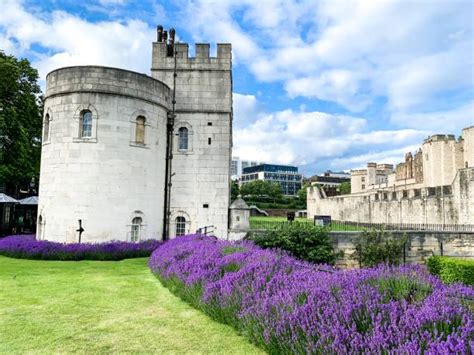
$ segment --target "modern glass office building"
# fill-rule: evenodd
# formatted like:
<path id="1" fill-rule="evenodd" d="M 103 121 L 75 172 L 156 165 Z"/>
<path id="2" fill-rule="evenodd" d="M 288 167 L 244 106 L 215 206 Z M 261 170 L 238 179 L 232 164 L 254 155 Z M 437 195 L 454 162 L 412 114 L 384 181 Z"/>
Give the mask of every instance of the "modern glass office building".
<path id="1" fill-rule="evenodd" d="M 302 186 L 302 175 L 298 173 L 298 168 L 294 166 L 267 164 L 262 164 L 244 168 L 240 180 L 241 184 L 256 180 L 263 180 L 280 183 L 284 195 L 296 195 Z"/>

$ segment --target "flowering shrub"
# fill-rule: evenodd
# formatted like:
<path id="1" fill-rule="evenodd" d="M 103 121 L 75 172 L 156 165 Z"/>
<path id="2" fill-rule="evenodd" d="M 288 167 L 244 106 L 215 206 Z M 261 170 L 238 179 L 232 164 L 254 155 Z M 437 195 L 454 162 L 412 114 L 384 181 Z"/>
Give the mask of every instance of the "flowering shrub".
<path id="1" fill-rule="evenodd" d="M 149 256 L 162 242 L 153 240 L 144 241 L 139 243 L 133 243 L 116 241 L 101 243 L 74 243 L 68 244 L 46 241 L 39 241 L 23 236 L 10 236 L 0 240 L 0 255 L 17 258 L 49 260 L 120 260 L 128 258 L 145 257 Z"/>
<path id="2" fill-rule="evenodd" d="M 474 348 L 474 317 L 471 309 L 474 298 L 474 289 L 459 284 L 448 286 L 430 274 L 421 266 L 394 266 L 380 265 L 375 268 L 343 271 L 324 265 L 316 265 L 295 259 L 284 252 L 260 248 L 249 242 L 234 243 L 196 235 L 191 235 L 166 242 L 151 255 L 149 265 L 153 273 L 170 289 L 188 302 L 201 309 L 217 320 L 234 326 L 252 341 L 272 353 L 471 353 Z"/>

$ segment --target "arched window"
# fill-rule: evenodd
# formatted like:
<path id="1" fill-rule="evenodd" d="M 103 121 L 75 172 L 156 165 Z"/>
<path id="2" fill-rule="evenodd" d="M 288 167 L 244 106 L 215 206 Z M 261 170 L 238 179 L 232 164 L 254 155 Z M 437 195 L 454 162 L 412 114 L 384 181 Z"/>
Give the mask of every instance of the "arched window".
<path id="1" fill-rule="evenodd" d="M 80 121 L 80 136 L 81 138 L 88 137 L 92 137 L 92 112 L 88 110 L 84 110 L 81 114 Z"/>
<path id="2" fill-rule="evenodd" d="M 179 132 L 178 150 L 187 150 L 188 148 L 188 129 L 185 127 L 180 127 L 178 132 Z"/>
<path id="3" fill-rule="evenodd" d="M 50 117 L 47 113 L 44 119 L 44 127 L 43 142 L 49 141 L 50 123 Z"/>
<path id="4" fill-rule="evenodd" d="M 145 117 L 141 116 L 138 116 L 136 119 L 135 139 L 135 143 L 141 144 L 145 144 L 145 121 L 146 121 Z"/>
<path id="5" fill-rule="evenodd" d="M 185 235 L 186 231 L 186 221 L 185 217 L 179 216 L 175 218 L 176 228 L 176 236 L 180 236 Z"/>
<path id="6" fill-rule="evenodd" d="M 133 217 L 131 228 L 131 236 L 130 241 L 132 242 L 136 242 L 140 241 L 141 237 L 141 233 L 142 219 L 141 217 L 135 217 L 134 219 Z"/>

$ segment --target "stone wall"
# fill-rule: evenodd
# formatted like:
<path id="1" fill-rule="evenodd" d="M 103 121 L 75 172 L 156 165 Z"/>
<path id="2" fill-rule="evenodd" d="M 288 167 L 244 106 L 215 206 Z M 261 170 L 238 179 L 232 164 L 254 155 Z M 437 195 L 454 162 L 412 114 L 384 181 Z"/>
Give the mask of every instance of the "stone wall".
<path id="1" fill-rule="evenodd" d="M 423 264 L 427 258 L 433 255 L 441 255 L 474 259 L 474 233 L 438 232 L 410 231 L 405 232 L 390 232 L 396 237 L 406 234 L 408 240 L 405 251 L 405 262 L 412 264 Z M 353 238 L 362 232 L 329 232 L 335 251 L 343 251 L 344 257 L 337 261 L 337 265 L 341 267 L 358 267 L 358 261 L 351 257 L 355 250 L 354 249 Z"/>
<path id="2" fill-rule="evenodd" d="M 49 138 L 43 140 L 39 194 L 37 238 L 63 242 L 78 242 L 78 219 L 82 220 L 84 231 L 81 241 L 130 240 L 132 220 L 136 217 L 142 218 L 141 238 L 161 239 L 163 214 L 163 202 L 166 137 L 166 113 L 169 105 L 170 91 L 166 85 L 148 76 L 119 69 L 92 66 L 63 68 L 53 71 L 47 77 L 47 87 L 45 105 L 45 116 L 49 115 Z M 90 110 L 92 114 L 92 137 L 80 137 L 81 114 L 82 110 Z M 137 115 L 145 117 L 145 144 L 134 144 Z"/>
<path id="3" fill-rule="evenodd" d="M 393 191 L 389 188 L 381 190 L 372 190 L 365 193 L 354 194 L 325 198 L 317 186 L 308 187 L 307 203 L 308 207 L 308 218 L 313 219 L 315 215 L 329 215 L 336 220 L 369 223 L 417 223 L 446 224 L 474 224 L 474 168 L 468 168 L 459 170 L 452 184 L 445 187 L 425 188 L 410 190 L 401 190 Z"/>
<path id="4" fill-rule="evenodd" d="M 186 232 L 192 232 L 199 228 L 210 225 L 214 226 L 214 235 L 226 239 L 228 226 L 228 210 L 230 202 L 230 173 L 232 138 L 232 61 L 230 44 L 217 44 L 217 57 L 210 57 L 209 44 L 196 44 L 196 57 L 189 57 L 187 43 L 176 43 L 177 58 L 175 135 L 172 173 L 173 171 L 171 194 L 171 217 L 170 234 L 175 235 L 175 221 L 178 216 L 186 218 Z M 154 42 L 153 46 L 152 65 L 152 76 L 173 88 L 174 57 L 167 57 L 166 43 Z M 177 134 L 180 127 L 188 127 L 190 147 L 184 151 L 178 149 Z"/>

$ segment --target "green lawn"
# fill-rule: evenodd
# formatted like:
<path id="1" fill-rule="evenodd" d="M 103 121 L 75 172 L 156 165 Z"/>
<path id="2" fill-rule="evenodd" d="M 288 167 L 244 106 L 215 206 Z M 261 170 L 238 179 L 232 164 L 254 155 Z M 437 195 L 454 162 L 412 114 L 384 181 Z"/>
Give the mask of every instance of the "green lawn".
<path id="1" fill-rule="evenodd" d="M 287 217 L 263 216 L 250 216 L 250 229 L 269 229 L 277 226 L 283 222 L 287 222 Z M 345 225 L 337 224 L 333 223 L 329 228 L 329 230 L 334 231 L 361 231 L 366 229 L 366 228 L 358 226 Z M 313 219 L 301 218 L 296 218 L 295 221 L 301 223 L 307 223 L 314 224 Z"/>
<path id="2" fill-rule="evenodd" d="M 111 262 L 86 261 L 74 262 L 19 260 L 0 256 L 0 353 L 41 353 L 76 352 L 97 353 L 110 352 L 171 353 L 215 353 L 248 354 L 261 352 L 229 327 L 217 323 L 171 294 L 148 270 L 145 258 Z"/>

